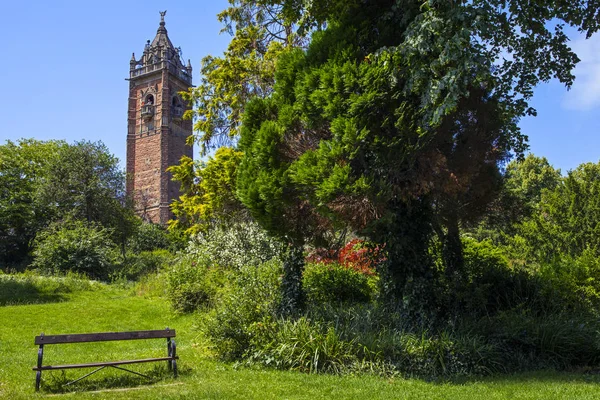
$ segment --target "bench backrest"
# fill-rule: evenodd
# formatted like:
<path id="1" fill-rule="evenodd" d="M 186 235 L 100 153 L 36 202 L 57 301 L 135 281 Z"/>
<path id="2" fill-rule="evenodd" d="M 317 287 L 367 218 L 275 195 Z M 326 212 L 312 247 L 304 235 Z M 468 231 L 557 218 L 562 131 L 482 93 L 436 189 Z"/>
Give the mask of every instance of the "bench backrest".
<path id="1" fill-rule="evenodd" d="M 95 342 L 104 341 L 127 340 L 166 338 L 172 338 L 176 336 L 175 329 L 165 329 L 163 330 L 151 330 L 143 331 L 121 332 L 88 333 L 84 334 L 45 335 L 44 334 L 35 337 L 35 345 L 72 343 Z"/>

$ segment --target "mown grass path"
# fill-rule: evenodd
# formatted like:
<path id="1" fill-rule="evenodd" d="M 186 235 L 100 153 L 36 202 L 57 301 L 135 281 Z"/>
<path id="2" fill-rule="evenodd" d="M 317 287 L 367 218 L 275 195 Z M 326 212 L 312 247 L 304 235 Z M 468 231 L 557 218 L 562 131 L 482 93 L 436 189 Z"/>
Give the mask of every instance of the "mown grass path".
<path id="1" fill-rule="evenodd" d="M 163 299 L 151 299 L 135 296 L 124 290 L 106 287 L 98 290 L 68 294 L 62 301 L 28 305 L 0 306 L 0 399 L 62 398 L 173 399 L 483 399 L 600 399 L 600 379 L 595 375 L 573 374 L 546 372 L 497 377 L 475 380 L 460 384 L 425 382 L 421 380 L 389 379 L 367 376 L 336 376 L 310 375 L 292 372 L 256 370 L 243 368 L 237 369 L 229 365 L 213 361 L 206 355 L 200 338 L 193 326 L 194 316 L 174 316 Z M 38 395 L 33 391 L 34 373 L 30 368 L 36 363 L 37 349 L 32 339 L 41 332 L 49 334 L 160 329 L 167 326 L 177 329 L 181 377 L 173 380 L 164 366 L 149 364 L 133 367 L 154 377 L 151 381 L 114 370 L 104 370 L 73 387 L 62 387 L 63 383 L 83 374 L 86 370 L 69 371 L 66 377 L 59 373 L 44 373 L 42 390 Z M 47 346 L 44 361 L 55 364 L 62 363 L 151 357 L 163 355 L 165 344 L 160 340 Z"/>

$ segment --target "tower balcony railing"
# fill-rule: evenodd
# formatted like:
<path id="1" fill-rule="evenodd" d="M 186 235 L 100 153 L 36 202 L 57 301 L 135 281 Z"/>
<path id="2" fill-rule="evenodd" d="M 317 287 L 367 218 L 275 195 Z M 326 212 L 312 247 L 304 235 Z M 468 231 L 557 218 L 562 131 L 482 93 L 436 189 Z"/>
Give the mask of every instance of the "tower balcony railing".
<path id="1" fill-rule="evenodd" d="M 169 63 L 168 66 L 170 72 L 185 82 L 191 85 L 192 78 L 190 74 L 184 69 L 183 69 L 172 63 Z"/>
<path id="2" fill-rule="evenodd" d="M 154 115 L 154 106 L 152 105 L 143 105 L 141 109 L 141 114 L 142 118 L 148 119 L 153 117 Z"/>
<path id="3" fill-rule="evenodd" d="M 163 67 L 164 62 L 158 62 L 160 63 L 148 64 L 143 66 L 139 66 L 134 69 L 130 69 L 130 78 L 134 78 L 140 76 L 159 70 Z"/>
<path id="4" fill-rule="evenodd" d="M 139 66 L 135 68 L 130 70 L 130 78 L 134 78 L 157 71 L 166 68 L 174 75 L 185 82 L 191 85 L 192 80 L 191 76 L 186 69 L 180 67 L 168 61 L 161 61 L 156 63 Z"/>

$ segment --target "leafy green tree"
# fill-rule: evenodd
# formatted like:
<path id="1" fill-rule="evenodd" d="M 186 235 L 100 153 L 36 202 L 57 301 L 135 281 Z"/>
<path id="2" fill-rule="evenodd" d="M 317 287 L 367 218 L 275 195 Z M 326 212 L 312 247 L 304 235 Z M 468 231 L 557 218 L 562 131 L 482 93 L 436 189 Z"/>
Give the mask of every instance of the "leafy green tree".
<path id="1" fill-rule="evenodd" d="M 125 196 L 124 173 L 119 167 L 117 158 L 112 155 L 106 146 L 101 142 L 82 141 L 69 146 L 62 147 L 58 152 L 57 157 L 48 164 L 48 177 L 40 188 L 41 201 L 51 206 L 57 218 L 68 218 L 98 223 L 113 231 L 113 241 L 121 245 L 124 253 L 126 240 L 135 230 L 137 221 L 132 208 Z"/>
<path id="2" fill-rule="evenodd" d="M 542 197 L 544 190 L 553 191 L 561 182 L 561 172 L 551 166 L 545 157 L 537 157 L 530 153 L 525 159 L 513 161 L 507 166 L 506 173 L 505 191 L 517 200 L 523 210 L 523 217 L 530 216 L 537 209 Z"/>
<path id="3" fill-rule="evenodd" d="M 517 234 L 526 240 L 530 258 L 541 263 L 552 263 L 563 258 L 577 258 L 587 252 L 600 258 L 600 164 L 585 163 L 570 171 L 566 177 L 559 182 L 553 190 L 543 190 L 535 211 L 530 217 L 517 227 Z"/>
<path id="4" fill-rule="evenodd" d="M 242 153 L 228 147 L 221 147 L 205 162 L 195 162 L 187 157 L 183 157 L 179 165 L 173 166 L 168 169 L 173 175 L 173 179 L 180 182 L 182 195 L 171 204 L 171 210 L 176 218 L 168 223 L 171 230 L 183 230 L 188 235 L 208 230 L 212 226 L 217 225 L 244 218 L 243 207 L 235 195 L 235 182 L 237 168 L 241 160 Z"/>
<path id="5" fill-rule="evenodd" d="M 470 234 L 481 240 L 491 239 L 498 244 L 506 245 L 510 238 L 517 234 L 518 228 L 523 221 L 531 217 L 538 212 L 543 191 L 552 191 L 560 184 L 562 179 L 560 171 L 552 167 L 545 157 L 538 157 L 530 153 L 522 160 L 514 160 L 509 163 L 502 178 L 503 185 L 496 199 L 488 205 L 487 213 L 482 223 L 470 228 Z"/>
<path id="6" fill-rule="evenodd" d="M 89 221 L 101 221 L 108 216 L 105 211 L 110 210 L 117 199 L 123 197 L 124 179 L 123 173 L 118 166 L 118 161 L 101 142 L 95 143 L 83 141 L 62 148 L 55 160 L 49 164 L 48 178 L 42 189 L 42 195 L 47 202 L 56 206 L 58 214 L 63 215 L 71 214 L 74 218 Z"/>
<path id="7" fill-rule="evenodd" d="M 460 228 L 478 222 L 487 211 L 489 205 L 502 189 L 502 177 L 498 166 L 509 158 L 510 144 L 505 141 L 511 135 L 503 124 L 506 124 L 504 110 L 497 100 L 486 93 L 472 90 L 470 96 L 459 105 L 456 112 L 450 115 L 438 129 L 435 141 L 440 141 L 435 145 L 438 156 L 442 158 L 438 163 L 438 170 L 433 173 L 433 185 L 431 189 L 433 216 L 432 224 L 442 244 L 442 253 L 446 275 L 450 283 L 456 283 L 457 279 L 466 278 L 461 272 L 464 266 Z"/>
<path id="8" fill-rule="evenodd" d="M 302 287 L 302 273 L 304 265 L 303 246 L 309 241 L 319 235 L 318 215 L 305 198 L 291 183 L 288 171 L 290 164 L 289 158 L 279 152 L 278 148 L 285 145 L 283 130 L 275 123 L 270 121 L 263 124 L 261 122 L 265 115 L 270 115 L 274 109 L 271 99 L 251 101 L 247 106 L 239 147 L 245 154 L 238 171 L 237 184 L 237 196 L 249 210 L 253 218 L 266 229 L 269 234 L 277 238 L 288 247 L 282 260 L 284 273 L 281 287 L 283 294 L 281 309 L 282 314 L 292 314 L 302 309 L 304 302 Z"/>
<path id="9" fill-rule="evenodd" d="M 277 57 L 286 47 L 302 45 L 304 38 L 294 27 L 294 22 L 300 17 L 288 7 L 284 7 L 276 1 L 268 0 L 251 1 L 245 0 L 229 0 L 230 6 L 218 15 L 218 20 L 224 24 L 223 32 L 232 35 L 232 40 L 222 57 L 208 56 L 202 60 L 201 74 L 202 79 L 200 84 L 185 94 L 186 99 L 195 105 L 194 111 L 188 111 L 187 117 L 195 117 L 194 129 L 199 133 L 192 139 L 200 142 L 203 153 L 223 145 L 231 145 L 239 135 L 241 119 L 247 101 L 254 97 L 267 97 L 271 94 L 274 83 L 274 74 Z"/>
<path id="10" fill-rule="evenodd" d="M 520 117 L 536 112 L 527 105 L 536 84 L 554 77 L 568 86 L 573 82 L 572 70 L 578 58 L 569 48 L 560 21 L 576 26 L 590 36 L 598 30 L 598 8 L 572 3 L 552 2 L 543 8 L 518 0 L 503 3 L 487 0 L 470 2 L 356 1 L 332 1 L 317 9 L 304 9 L 301 1 L 279 1 L 283 7 L 295 4 L 308 20 L 327 21 L 327 29 L 315 32 L 307 51 L 290 50 L 279 56 L 273 94 L 246 104 L 239 148 L 244 152 L 238 182 L 240 199 L 266 228 L 281 235 L 299 236 L 296 243 L 309 236 L 317 218 L 292 218 L 292 210 L 316 211 L 330 221 L 347 223 L 376 242 L 386 243 L 389 256 L 382 280 L 387 297 L 403 304 L 413 301 L 423 310 L 435 308 L 423 294 L 431 293 L 432 268 L 426 252 L 435 217 L 440 220 L 453 244 L 447 254 L 454 254 L 451 269 L 461 269 L 460 244 L 456 244 L 458 220 L 469 216 L 462 209 L 477 202 L 477 209 L 485 209 L 499 186 L 486 184 L 486 178 L 498 176 L 498 164 L 505 161 L 511 153 L 521 154 L 527 146 L 517 124 Z M 512 55 L 510 60 L 501 57 L 504 51 Z"/>
<path id="11" fill-rule="evenodd" d="M 48 178 L 48 164 L 57 157 L 58 150 L 66 146 L 64 142 L 55 141 L 43 142 L 30 139 L 24 139 L 17 142 L 8 141 L 0 147 L 0 265 L 15 265 L 25 260 L 31 249 L 33 241 L 37 232 L 48 224 L 52 216 L 51 209 L 48 204 L 41 202 L 38 195 L 41 187 Z"/>
<path id="12" fill-rule="evenodd" d="M 31 139 L 15 142 L 9 141 L 0 147 L 0 250 L 0 263 L 13 265 L 25 261 L 32 249 L 33 241 L 39 231 L 45 229 L 52 221 L 69 220 L 83 220 L 89 223 L 97 223 L 110 230 L 112 241 L 120 245 L 124 255 L 126 239 L 137 229 L 138 220 L 125 196 L 124 189 L 124 174 L 119 168 L 117 160 L 103 143 L 81 142 L 69 145 L 61 141 L 42 142 Z"/>

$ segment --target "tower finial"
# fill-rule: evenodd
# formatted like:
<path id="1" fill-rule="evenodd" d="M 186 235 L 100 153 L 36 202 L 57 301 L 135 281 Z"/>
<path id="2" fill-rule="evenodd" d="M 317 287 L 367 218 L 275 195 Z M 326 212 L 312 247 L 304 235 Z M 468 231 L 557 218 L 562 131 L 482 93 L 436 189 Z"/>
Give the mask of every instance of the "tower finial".
<path id="1" fill-rule="evenodd" d="M 164 25 L 165 23 L 164 18 L 167 12 L 167 10 L 163 11 L 159 11 L 161 18 L 161 20 L 160 25 Z"/>

